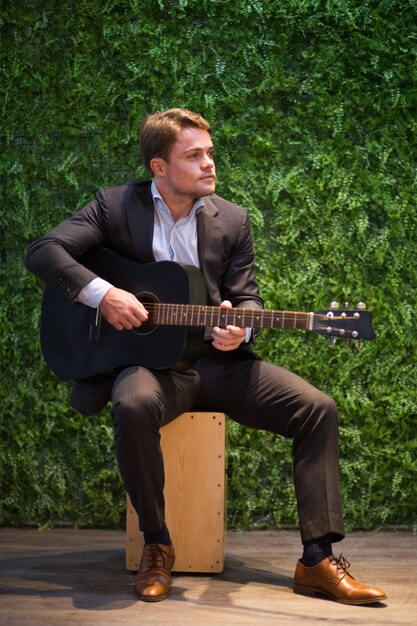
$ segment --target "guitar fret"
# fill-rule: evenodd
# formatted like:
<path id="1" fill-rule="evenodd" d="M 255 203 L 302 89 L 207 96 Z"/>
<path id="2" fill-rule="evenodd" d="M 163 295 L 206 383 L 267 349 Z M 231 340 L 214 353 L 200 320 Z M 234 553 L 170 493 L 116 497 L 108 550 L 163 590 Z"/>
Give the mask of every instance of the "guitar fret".
<path id="1" fill-rule="evenodd" d="M 263 314 L 260 310 L 258 311 L 257 309 L 256 314 L 256 321 L 258 322 L 260 321 L 261 323 L 257 325 L 261 327 L 263 322 Z M 255 326 L 255 324 L 253 321 L 253 325 Z M 255 311 L 254 312 L 255 314 Z"/>
<path id="2" fill-rule="evenodd" d="M 200 309 L 200 311 L 203 316 L 202 326 L 203 325 L 207 325 L 206 320 L 206 308 L 205 306 L 201 306 Z"/>

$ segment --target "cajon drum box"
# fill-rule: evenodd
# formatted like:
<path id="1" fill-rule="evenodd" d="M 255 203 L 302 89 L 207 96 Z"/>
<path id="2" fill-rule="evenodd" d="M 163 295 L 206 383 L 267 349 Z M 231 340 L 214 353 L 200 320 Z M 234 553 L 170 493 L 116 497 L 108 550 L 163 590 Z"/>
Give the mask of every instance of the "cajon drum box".
<path id="1" fill-rule="evenodd" d="M 225 450 L 225 413 L 191 412 L 182 415 L 161 429 L 161 444 L 164 456 L 166 521 L 176 553 L 176 560 L 173 571 L 179 572 L 219 573 L 223 571 L 224 562 L 225 506 L 225 475 L 226 471 Z M 126 566 L 128 570 L 137 570 L 143 547 L 143 536 L 139 529 L 137 515 L 127 497 L 126 543 Z"/>

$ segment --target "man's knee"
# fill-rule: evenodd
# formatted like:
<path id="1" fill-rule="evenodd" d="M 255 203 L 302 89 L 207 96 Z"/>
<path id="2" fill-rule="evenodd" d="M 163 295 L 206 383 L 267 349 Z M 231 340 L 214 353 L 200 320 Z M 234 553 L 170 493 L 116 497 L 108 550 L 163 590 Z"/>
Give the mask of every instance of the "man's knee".
<path id="1" fill-rule="evenodd" d="M 315 422 L 315 423 L 325 425 L 329 427 L 337 426 L 338 420 L 338 413 L 336 404 L 333 398 L 321 391 L 317 391 L 313 400 L 310 414 Z"/>
<path id="2" fill-rule="evenodd" d="M 332 418 L 337 417 L 337 408 L 335 400 L 330 396 L 322 392 L 321 391 L 319 400 L 318 404 L 321 414 L 328 415 Z"/>
<path id="3" fill-rule="evenodd" d="M 162 411 L 160 405 L 155 397 L 146 397 L 142 394 L 139 396 L 129 395 L 129 397 L 124 397 L 118 398 L 113 401 L 112 412 L 112 416 L 114 421 L 117 426 L 121 426 L 130 430 L 134 429 L 138 429 L 142 431 L 145 429 L 159 429 L 162 418 Z"/>
<path id="4" fill-rule="evenodd" d="M 324 438 L 337 436 L 338 428 L 338 415 L 335 401 L 328 395 L 318 390 L 314 394 L 309 396 L 301 409 L 297 411 L 290 423 L 289 433 L 294 439 L 300 443 L 312 437 Z"/>
<path id="5" fill-rule="evenodd" d="M 113 385 L 112 396 L 112 416 L 116 425 L 131 428 L 159 427 L 162 418 L 163 408 L 163 402 L 161 393 L 158 394 L 158 387 L 151 373 L 145 369 L 138 366 L 134 366 L 124 369 Z"/>

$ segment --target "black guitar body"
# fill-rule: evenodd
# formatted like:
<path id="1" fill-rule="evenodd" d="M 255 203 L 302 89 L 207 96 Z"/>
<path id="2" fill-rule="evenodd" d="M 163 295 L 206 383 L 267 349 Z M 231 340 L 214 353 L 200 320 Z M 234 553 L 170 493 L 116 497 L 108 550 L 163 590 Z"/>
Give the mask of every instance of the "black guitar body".
<path id="1" fill-rule="evenodd" d="M 58 290 L 47 287 L 43 296 L 41 322 L 41 345 L 44 358 L 50 369 L 62 378 L 80 380 L 98 376 L 128 365 L 140 365 L 157 369 L 186 369 L 192 366 L 201 351 L 204 329 L 185 326 L 154 325 L 151 313 L 148 322 L 137 329 L 118 331 L 103 318 L 98 311 L 80 303 L 74 303 Z M 205 304 L 207 299 L 206 285 L 200 271 L 196 268 L 166 261 L 143 264 L 101 247 L 92 250 L 80 260 L 82 264 L 117 287 L 133 293 L 145 306 L 149 303 L 164 302 L 179 304 Z"/>

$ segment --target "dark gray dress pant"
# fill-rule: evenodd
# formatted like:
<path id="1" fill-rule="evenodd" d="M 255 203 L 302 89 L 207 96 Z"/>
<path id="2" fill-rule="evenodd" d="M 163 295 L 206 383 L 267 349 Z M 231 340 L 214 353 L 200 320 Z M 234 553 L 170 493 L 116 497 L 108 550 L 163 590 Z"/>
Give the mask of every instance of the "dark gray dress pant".
<path id="1" fill-rule="evenodd" d="M 333 542 L 343 539 L 344 533 L 339 484 L 339 455 L 337 410 L 333 400 L 297 375 L 242 350 L 226 353 L 210 348 L 208 358 L 199 359 L 193 370 L 182 372 L 148 370 L 139 366 L 128 367 L 120 373 L 113 386 L 112 396 L 116 451 L 121 474 L 133 505 L 138 513 L 141 530 L 151 531 L 160 529 L 164 522 L 164 467 L 160 444 L 160 428 L 184 412 L 191 410 L 221 411 L 242 425 L 273 432 L 293 440 L 294 480 L 302 542 L 330 534 Z"/>

